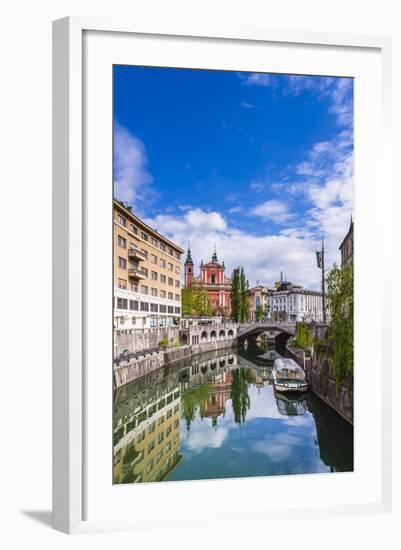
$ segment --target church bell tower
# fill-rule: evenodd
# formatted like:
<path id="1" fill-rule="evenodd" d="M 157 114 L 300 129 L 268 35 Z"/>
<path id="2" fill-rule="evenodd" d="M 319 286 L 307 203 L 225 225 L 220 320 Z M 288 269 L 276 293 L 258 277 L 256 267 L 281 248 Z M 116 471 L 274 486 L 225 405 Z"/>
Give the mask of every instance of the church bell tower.
<path id="1" fill-rule="evenodd" d="M 187 255 L 186 260 L 184 265 L 185 285 L 188 288 L 191 284 L 193 277 L 193 265 L 194 265 L 192 260 L 190 246 L 188 245 Z"/>

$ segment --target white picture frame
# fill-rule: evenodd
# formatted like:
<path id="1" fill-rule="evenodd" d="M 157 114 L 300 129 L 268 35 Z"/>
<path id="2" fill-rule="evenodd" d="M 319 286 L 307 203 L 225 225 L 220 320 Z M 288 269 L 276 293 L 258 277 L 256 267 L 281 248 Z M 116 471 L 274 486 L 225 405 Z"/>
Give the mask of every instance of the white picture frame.
<path id="1" fill-rule="evenodd" d="M 380 147 L 381 151 L 380 174 L 382 192 L 391 197 L 390 134 L 391 64 L 391 40 L 386 37 L 362 36 L 262 29 L 214 29 L 182 28 L 178 23 L 154 28 L 149 28 L 127 22 L 98 20 L 93 18 L 69 17 L 54 22 L 53 42 L 53 528 L 69 533 L 105 530 L 144 528 L 148 525 L 145 514 L 138 519 L 107 517 L 99 515 L 95 518 L 87 518 L 88 495 L 87 484 L 88 465 L 85 461 L 90 427 L 86 397 L 88 379 L 86 370 L 89 342 L 87 326 L 88 307 L 85 303 L 85 296 L 88 290 L 84 274 L 88 264 L 85 235 L 88 229 L 85 213 L 85 157 L 87 151 L 83 134 L 84 130 L 85 107 L 83 58 L 85 53 L 84 33 L 107 33 L 109 42 L 113 37 L 144 36 L 154 41 L 162 37 L 174 37 L 186 42 L 194 41 L 208 43 L 211 48 L 219 41 L 267 44 L 284 44 L 296 48 L 329 47 L 354 52 L 360 49 L 376 52 L 380 59 L 381 79 Z M 287 517 L 308 517 L 321 514 L 338 515 L 388 512 L 391 508 L 391 426 L 389 422 L 391 406 L 391 358 L 388 338 L 385 346 L 381 329 L 380 346 L 381 375 L 388 380 L 388 386 L 380 387 L 381 433 L 380 450 L 380 473 L 380 498 L 348 501 L 331 505 L 299 506 L 286 510 Z M 389 244 L 383 248 L 380 285 L 382 289 L 390 283 L 386 278 L 389 264 Z M 380 219 L 379 237 L 390 232 L 390 218 L 385 216 L 383 204 L 378 215 Z M 145 498 L 146 492 L 165 494 L 172 491 L 156 484 L 141 486 L 141 497 Z M 380 306 L 380 312 L 391 310 L 391 293 L 384 293 Z M 264 517 L 263 510 L 256 504 L 252 518 L 260 522 Z M 249 491 L 258 491 L 255 480 L 248 480 Z M 189 524 L 197 519 L 189 513 L 182 521 Z M 283 512 L 282 507 L 268 512 L 272 517 Z M 242 482 L 238 481 L 224 481 L 226 488 Z M 179 482 L 194 483 L 198 491 L 202 482 Z M 277 486 L 280 479 L 270 481 Z M 105 414 L 112 414 L 107 405 Z M 216 487 L 222 482 L 213 480 Z M 320 482 L 316 479 L 316 491 Z"/>

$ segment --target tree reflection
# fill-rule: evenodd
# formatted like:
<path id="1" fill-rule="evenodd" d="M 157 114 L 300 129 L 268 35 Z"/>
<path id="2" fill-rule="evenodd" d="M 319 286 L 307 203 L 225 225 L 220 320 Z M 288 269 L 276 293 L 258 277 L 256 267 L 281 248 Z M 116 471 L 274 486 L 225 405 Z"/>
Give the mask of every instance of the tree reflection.
<path id="1" fill-rule="evenodd" d="M 183 417 L 185 418 L 186 422 L 187 431 L 190 431 L 191 422 L 195 419 L 197 412 L 201 410 L 202 405 L 207 401 L 211 387 L 209 383 L 207 383 L 187 390 L 181 395 L 182 411 Z"/>
<path id="2" fill-rule="evenodd" d="M 252 370 L 241 367 L 233 371 L 232 376 L 231 394 L 232 406 L 234 414 L 234 421 L 239 424 L 245 422 L 246 414 L 250 406 L 250 399 L 248 391 L 249 383 L 252 383 Z"/>

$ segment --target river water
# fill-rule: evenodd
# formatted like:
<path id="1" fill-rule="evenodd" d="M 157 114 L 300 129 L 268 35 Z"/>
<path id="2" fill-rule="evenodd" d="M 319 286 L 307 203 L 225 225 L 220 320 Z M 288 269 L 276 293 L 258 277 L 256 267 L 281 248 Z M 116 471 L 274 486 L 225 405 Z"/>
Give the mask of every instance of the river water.
<path id="1" fill-rule="evenodd" d="M 114 458 L 113 473 L 114 483 L 125 483 L 176 480 L 186 480 L 348 471 L 353 471 L 353 427 L 313 394 L 287 397 L 275 393 L 270 378 L 272 365 L 257 358 L 264 350 L 257 347 L 237 352 L 228 350 L 200 355 L 148 375 L 114 392 Z"/>

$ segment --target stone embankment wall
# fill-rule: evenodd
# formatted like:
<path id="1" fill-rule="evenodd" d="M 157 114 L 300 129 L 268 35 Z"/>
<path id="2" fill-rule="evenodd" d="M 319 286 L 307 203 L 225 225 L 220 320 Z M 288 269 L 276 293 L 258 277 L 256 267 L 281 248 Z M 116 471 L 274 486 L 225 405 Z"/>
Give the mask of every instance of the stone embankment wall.
<path id="1" fill-rule="evenodd" d="M 169 341 L 179 339 L 179 326 L 175 327 L 163 327 L 148 329 L 135 329 L 119 330 L 114 336 L 114 357 L 120 357 L 121 354 L 126 353 L 130 354 L 135 352 L 139 352 L 150 349 L 157 348 L 160 341 L 166 339 Z"/>
<path id="2" fill-rule="evenodd" d="M 315 355 L 312 367 L 308 374 L 308 376 L 312 391 L 316 394 L 332 407 L 347 420 L 353 424 L 353 377 L 352 373 L 348 373 L 341 388 L 337 395 L 336 388 L 336 383 L 330 360 L 326 353 L 323 352 Z"/>
<path id="3" fill-rule="evenodd" d="M 231 348 L 236 346 L 236 339 L 228 339 L 226 340 L 214 341 L 192 345 L 183 346 L 162 351 L 155 352 L 151 354 L 145 354 L 130 361 L 122 362 L 117 366 L 114 367 L 114 388 L 118 388 L 135 380 L 149 373 L 183 359 L 199 354 L 211 351 Z"/>

